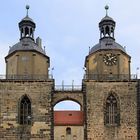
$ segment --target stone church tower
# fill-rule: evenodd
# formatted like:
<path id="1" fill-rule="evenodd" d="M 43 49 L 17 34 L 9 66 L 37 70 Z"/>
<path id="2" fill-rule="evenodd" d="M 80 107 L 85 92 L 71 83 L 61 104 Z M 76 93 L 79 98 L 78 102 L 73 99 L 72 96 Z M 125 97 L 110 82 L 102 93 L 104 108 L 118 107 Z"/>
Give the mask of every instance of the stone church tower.
<path id="1" fill-rule="evenodd" d="M 137 81 L 131 79 L 130 68 L 130 56 L 126 52 L 124 48 L 119 44 L 115 42 L 114 29 L 115 31 L 115 21 L 110 17 L 106 11 L 106 16 L 101 20 L 99 24 L 100 34 L 100 39 L 98 44 L 92 47 L 89 54 L 86 58 L 85 63 L 86 71 L 86 75 L 85 80 L 82 81 L 86 88 L 86 113 L 87 135 L 87 139 L 104 140 L 136 140 L 137 138 L 137 90 L 136 85 L 137 87 Z M 108 10 L 108 6 L 106 6 L 105 9 Z"/>
<path id="2" fill-rule="evenodd" d="M 19 42 L 10 48 L 9 52 L 5 59 L 6 63 L 6 74 L 8 79 L 10 78 L 17 79 L 15 78 L 20 79 L 27 78 L 32 79 L 39 78 L 39 75 L 41 79 L 43 77 L 48 78 L 48 69 L 50 64 L 49 59 L 49 58 L 45 53 L 45 52 L 42 48 L 41 40 L 38 36 L 35 43 L 34 36 L 34 34 L 36 25 L 32 19 L 28 16 L 28 10 L 27 13 L 26 17 L 22 19 L 19 23 L 20 37 L 20 42 Z M 29 9 L 28 5 L 27 7 L 26 6 L 27 10 Z"/>
<path id="3" fill-rule="evenodd" d="M 123 47 L 119 44 L 115 42 L 115 38 L 114 34 L 115 28 L 115 22 L 111 17 L 110 18 L 106 12 L 106 16 L 101 20 L 99 24 L 100 34 L 100 39 L 98 44 L 91 48 L 90 53 L 86 58 L 85 65 L 87 71 L 86 72 L 87 75 L 89 79 L 107 80 L 111 79 L 122 80 L 126 79 L 126 80 L 130 78 L 130 57 L 126 52 L 124 47 Z M 106 10 L 108 10 L 108 6 L 106 6 Z"/>
<path id="4" fill-rule="evenodd" d="M 140 83 L 136 76 L 132 77 L 130 70 L 130 60 L 131 58 L 127 53 L 124 47 L 123 47 L 115 41 L 115 22 L 112 18 L 108 16 L 108 6 L 105 7 L 106 11 L 106 15 L 99 23 L 100 36 L 99 43 L 91 48 L 89 53 L 85 59 L 85 75 L 83 79 L 81 88 L 78 88 L 73 85 L 70 89 L 64 86 L 57 88 L 53 79 L 49 75 L 48 69 L 50 64 L 50 59 L 42 48 L 41 39 L 38 37 L 35 42 L 34 35 L 36 25 L 34 21 L 29 17 L 28 12 L 29 6 L 26 6 L 27 14 L 19 23 L 20 35 L 20 41 L 10 48 L 8 55 L 5 57 L 6 65 L 6 77 L 1 79 L 0 80 L 0 140 L 140 140 L 140 134 L 139 132 L 140 128 L 140 110 L 139 106 L 140 102 Z M 69 100 L 74 101 L 80 105 L 80 110 L 78 111 L 54 110 L 55 105 L 59 102 Z"/>
<path id="5" fill-rule="evenodd" d="M 54 84 L 54 80 L 49 78 L 48 70 L 50 63 L 49 57 L 48 57 L 43 49 L 42 50 L 41 39 L 38 37 L 35 42 L 34 35 L 36 25 L 34 21 L 29 17 L 28 12 L 29 6 L 26 6 L 27 11 L 27 15 L 19 22 L 20 36 L 20 41 L 16 44 L 10 48 L 8 55 L 5 57 L 6 65 L 6 79 L 1 79 L 0 82 L 0 140 L 14 140 L 45 139 L 49 140 L 52 139 L 52 109 L 51 101 L 52 91 Z"/>

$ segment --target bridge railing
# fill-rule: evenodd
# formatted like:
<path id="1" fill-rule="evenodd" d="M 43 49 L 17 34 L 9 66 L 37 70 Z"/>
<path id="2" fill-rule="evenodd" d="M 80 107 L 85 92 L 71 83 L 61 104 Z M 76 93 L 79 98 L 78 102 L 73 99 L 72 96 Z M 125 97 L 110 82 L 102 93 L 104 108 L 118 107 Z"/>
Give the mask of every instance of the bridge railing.
<path id="1" fill-rule="evenodd" d="M 55 85 L 55 91 L 81 91 L 82 89 L 82 85 Z"/>

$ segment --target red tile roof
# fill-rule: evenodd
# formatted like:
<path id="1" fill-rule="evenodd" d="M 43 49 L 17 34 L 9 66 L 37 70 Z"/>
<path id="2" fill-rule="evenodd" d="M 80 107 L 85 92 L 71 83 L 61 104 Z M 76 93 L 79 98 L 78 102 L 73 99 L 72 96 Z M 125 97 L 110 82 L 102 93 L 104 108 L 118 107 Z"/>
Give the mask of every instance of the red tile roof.
<path id="1" fill-rule="evenodd" d="M 54 111 L 54 125 L 83 125 L 84 118 L 83 117 L 83 111 Z"/>

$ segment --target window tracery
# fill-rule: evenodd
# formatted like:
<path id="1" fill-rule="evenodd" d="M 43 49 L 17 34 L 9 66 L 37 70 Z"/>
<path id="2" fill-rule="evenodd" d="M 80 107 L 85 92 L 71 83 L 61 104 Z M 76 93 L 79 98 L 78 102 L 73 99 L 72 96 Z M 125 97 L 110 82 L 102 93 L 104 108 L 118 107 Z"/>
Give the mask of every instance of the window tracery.
<path id="1" fill-rule="evenodd" d="M 19 113 L 19 123 L 23 125 L 30 125 L 31 123 L 31 102 L 29 98 L 28 98 L 26 94 L 25 97 L 24 95 L 20 102 Z"/>
<path id="2" fill-rule="evenodd" d="M 105 125 L 119 125 L 120 119 L 119 107 L 116 97 L 112 94 L 111 94 L 107 97 L 105 105 L 105 113 L 104 111 L 105 115 L 104 113 L 105 119 Z"/>

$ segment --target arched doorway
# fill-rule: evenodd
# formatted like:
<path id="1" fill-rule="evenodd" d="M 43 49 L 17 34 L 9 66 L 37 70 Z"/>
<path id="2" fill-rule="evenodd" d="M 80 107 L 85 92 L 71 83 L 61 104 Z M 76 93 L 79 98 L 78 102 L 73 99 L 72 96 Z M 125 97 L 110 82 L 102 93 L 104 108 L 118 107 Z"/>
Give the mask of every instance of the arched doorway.
<path id="1" fill-rule="evenodd" d="M 60 100 L 55 104 L 53 108 L 54 112 L 54 140 L 83 140 L 84 133 L 83 129 L 84 117 L 84 113 L 83 113 L 81 105 L 77 101 L 73 100 Z"/>
<path id="2" fill-rule="evenodd" d="M 54 107 L 55 112 L 57 110 L 76 110 L 74 111 L 78 110 L 77 111 L 79 110 L 80 112 L 81 108 L 81 105 L 78 103 L 74 101 L 70 100 L 63 100 L 65 101 L 61 101 L 57 103 Z"/>

